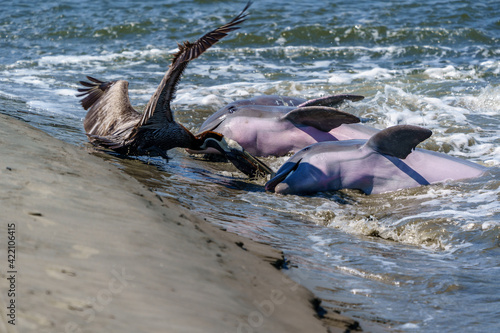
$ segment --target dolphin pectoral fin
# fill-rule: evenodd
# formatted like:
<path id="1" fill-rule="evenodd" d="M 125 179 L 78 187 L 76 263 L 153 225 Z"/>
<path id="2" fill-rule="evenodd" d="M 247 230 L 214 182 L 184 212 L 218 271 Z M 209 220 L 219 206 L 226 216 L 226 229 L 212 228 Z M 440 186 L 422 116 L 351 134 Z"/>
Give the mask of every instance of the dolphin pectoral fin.
<path id="1" fill-rule="evenodd" d="M 297 169 L 301 161 L 302 160 L 298 160 L 298 162 L 293 162 L 287 161 L 270 180 L 266 183 L 265 187 L 265 191 L 276 192 L 276 188 L 280 185 L 282 181 L 286 179 L 287 176 Z M 283 189 L 284 185 L 279 188 Z M 288 186 L 285 187 L 288 188 Z M 279 192 L 282 193 L 284 192 Z"/>
<path id="2" fill-rule="evenodd" d="M 309 100 L 300 104 L 298 107 L 313 106 L 323 106 L 332 107 L 336 106 L 340 104 L 346 100 L 349 100 L 355 102 L 364 99 L 364 96 L 358 95 L 343 94 L 341 95 L 335 95 Z"/>
<path id="3" fill-rule="evenodd" d="M 360 119 L 353 115 L 346 112 L 340 111 L 330 107 L 320 106 L 308 106 L 304 107 L 300 107 L 289 112 L 280 119 L 287 120 L 298 125 L 304 125 L 313 127 L 325 132 L 328 132 L 332 129 L 344 124 L 359 123 Z"/>
<path id="4" fill-rule="evenodd" d="M 409 125 L 397 125 L 385 129 L 374 135 L 364 145 L 382 154 L 396 157 L 404 160 L 418 144 L 428 138 L 432 135 L 432 131 L 421 127 Z"/>

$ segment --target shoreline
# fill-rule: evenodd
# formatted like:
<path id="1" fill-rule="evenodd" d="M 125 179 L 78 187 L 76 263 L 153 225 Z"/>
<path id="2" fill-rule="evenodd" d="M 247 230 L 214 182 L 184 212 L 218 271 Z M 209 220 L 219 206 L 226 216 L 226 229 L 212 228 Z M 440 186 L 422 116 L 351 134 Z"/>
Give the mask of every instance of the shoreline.
<path id="1" fill-rule="evenodd" d="M 334 313 L 326 313 L 322 319 L 318 318 L 319 301 L 311 292 L 288 277 L 270 264 L 284 259 L 282 253 L 271 247 L 219 229 L 171 201 L 156 195 L 135 179 L 111 164 L 79 147 L 63 142 L 19 120 L 0 114 L 0 179 L 2 214 L 1 244 L 8 244 L 9 226 L 15 227 L 16 276 L 15 287 L 15 325 L 8 323 L 9 286 L 7 259 L 0 263 L 0 316 L 0 331 L 13 332 L 164 332 L 342 332 L 360 328 L 356 320 Z M 7 245 L 1 251 L 7 253 Z"/>

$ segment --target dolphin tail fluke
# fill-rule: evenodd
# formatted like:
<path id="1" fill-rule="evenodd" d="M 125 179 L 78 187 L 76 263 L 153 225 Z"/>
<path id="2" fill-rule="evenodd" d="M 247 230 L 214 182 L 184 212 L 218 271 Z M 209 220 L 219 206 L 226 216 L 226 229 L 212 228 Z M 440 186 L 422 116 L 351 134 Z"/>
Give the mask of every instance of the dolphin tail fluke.
<path id="1" fill-rule="evenodd" d="M 298 125 L 304 125 L 313 127 L 325 132 L 329 132 L 330 130 L 344 124 L 357 123 L 361 122 L 359 118 L 346 112 L 340 111 L 330 107 L 320 106 L 308 106 L 304 107 L 300 107 L 289 112 L 281 118 L 284 120 L 288 120 Z"/>
<path id="2" fill-rule="evenodd" d="M 432 135 L 432 131 L 421 127 L 409 125 L 399 125 L 387 128 L 374 135 L 367 141 L 366 146 L 382 154 L 396 157 L 401 159 L 405 159 L 419 143 L 427 139 Z"/>
<path id="3" fill-rule="evenodd" d="M 316 99 L 309 100 L 301 104 L 297 107 L 316 106 L 320 106 L 335 107 L 347 100 L 354 102 L 364 99 L 364 96 L 358 95 L 343 94 L 341 95 L 336 95 L 328 96 Z"/>

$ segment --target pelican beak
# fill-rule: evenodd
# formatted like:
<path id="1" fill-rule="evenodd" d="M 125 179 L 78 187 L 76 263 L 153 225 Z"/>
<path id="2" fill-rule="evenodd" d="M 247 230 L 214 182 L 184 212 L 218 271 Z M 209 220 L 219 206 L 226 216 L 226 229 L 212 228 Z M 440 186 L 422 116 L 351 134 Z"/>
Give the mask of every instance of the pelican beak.
<path id="1" fill-rule="evenodd" d="M 273 170 L 264 163 L 244 150 L 237 142 L 231 139 L 222 137 L 219 141 L 213 138 L 206 139 L 202 149 L 212 147 L 218 150 L 222 154 L 239 170 L 251 178 L 265 177 L 270 174 L 272 178 L 274 174 Z"/>

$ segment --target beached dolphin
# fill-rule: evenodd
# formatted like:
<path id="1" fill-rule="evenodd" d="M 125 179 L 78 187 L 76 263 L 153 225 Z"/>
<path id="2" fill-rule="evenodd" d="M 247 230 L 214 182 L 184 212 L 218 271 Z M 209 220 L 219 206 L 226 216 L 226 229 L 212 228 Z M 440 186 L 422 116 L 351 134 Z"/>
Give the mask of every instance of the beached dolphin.
<path id="1" fill-rule="evenodd" d="M 238 142 L 245 150 L 256 156 L 282 156 L 291 152 L 295 152 L 309 145 L 317 142 L 353 139 L 367 139 L 379 130 L 361 124 L 358 117 L 334 108 L 346 100 L 357 101 L 365 98 L 361 95 L 346 95 L 331 96 L 310 100 L 298 98 L 272 95 L 268 96 L 258 96 L 253 98 L 232 102 L 209 117 L 202 125 L 199 131 L 215 131 Z M 206 151 L 203 153 L 214 153 L 214 151 Z M 188 151 L 192 153 L 201 153 L 199 152 Z"/>
<path id="2" fill-rule="evenodd" d="M 128 82 L 123 80 L 106 82 L 87 76 L 90 82 L 80 81 L 85 88 L 78 89 L 81 93 L 78 97 L 84 97 L 81 101 L 83 108 L 88 111 L 83 124 L 88 137 L 93 144 L 109 148 L 119 153 L 127 155 L 140 155 L 161 156 L 167 159 L 166 151 L 175 147 L 189 148 L 193 150 L 204 150 L 211 147 L 224 155 L 243 172 L 252 175 L 261 171 L 268 172 L 263 164 L 242 150 L 236 142 L 225 140 L 221 134 L 211 131 L 207 131 L 194 135 L 182 125 L 174 121 L 170 103 L 174 98 L 177 87 L 183 72 L 190 61 L 198 57 L 213 45 L 233 31 L 238 29 L 237 25 L 243 22 L 248 14 L 244 14 L 251 4 L 250 1 L 240 14 L 228 23 L 206 34 L 193 43 L 187 41 L 179 45 L 179 50 L 174 56 L 170 66 L 157 89 L 147 104 L 143 113 L 136 111 L 130 103 L 128 95 Z"/>
<path id="3" fill-rule="evenodd" d="M 289 159 L 266 184 L 266 190 L 284 194 L 312 193 L 322 191 L 346 189 L 358 189 L 367 194 L 387 192 L 450 180 L 457 180 L 477 177 L 484 173 L 488 168 L 472 162 L 449 156 L 445 154 L 421 149 L 412 150 L 421 142 L 431 136 L 432 131 L 420 127 L 408 125 L 399 125 L 388 128 L 377 133 L 368 140 L 353 140 L 316 143 L 301 150 Z"/>

